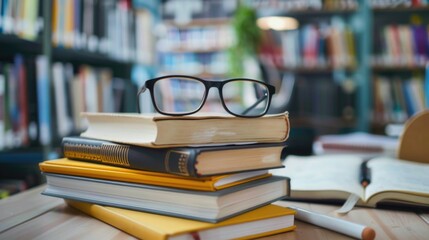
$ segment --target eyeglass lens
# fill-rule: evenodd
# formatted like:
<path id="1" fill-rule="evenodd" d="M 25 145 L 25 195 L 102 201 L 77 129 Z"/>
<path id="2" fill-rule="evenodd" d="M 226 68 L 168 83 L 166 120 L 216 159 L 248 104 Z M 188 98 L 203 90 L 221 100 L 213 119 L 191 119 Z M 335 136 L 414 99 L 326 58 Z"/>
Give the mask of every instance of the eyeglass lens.
<path id="1" fill-rule="evenodd" d="M 205 94 L 205 86 L 202 82 L 189 78 L 183 78 L 172 77 L 170 78 L 164 78 L 158 81 L 154 85 L 154 89 L 155 103 L 159 110 L 165 113 L 172 114 L 184 114 L 195 111 L 200 107 L 203 102 Z"/>
<path id="2" fill-rule="evenodd" d="M 268 88 L 264 84 L 253 81 L 243 80 L 235 80 L 227 83 L 223 86 L 222 93 L 225 105 L 228 110 L 233 113 L 238 115 L 247 116 L 259 116 L 265 113 L 267 109 L 268 105 L 269 97 L 269 93 Z"/>
<path id="3" fill-rule="evenodd" d="M 199 109 L 203 103 L 205 97 L 206 91 L 204 83 L 191 78 L 181 77 L 164 78 L 155 82 L 154 87 L 155 104 L 160 111 L 169 114 L 185 114 L 193 112 Z M 243 79 L 238 79 L 226 83 L 222 89 L 223 101 L 227 109 L 234 114 L 241 116 L 259 116 L 264 114 L 268 106 L 269 98 L 269 93 L 268 88 L 264 84 Z M 219 103 L 219 99 L 215 99 L 209 98 L 205 104 L 213 104 L 209 101 L 217 101 L 215 104 Z"/>

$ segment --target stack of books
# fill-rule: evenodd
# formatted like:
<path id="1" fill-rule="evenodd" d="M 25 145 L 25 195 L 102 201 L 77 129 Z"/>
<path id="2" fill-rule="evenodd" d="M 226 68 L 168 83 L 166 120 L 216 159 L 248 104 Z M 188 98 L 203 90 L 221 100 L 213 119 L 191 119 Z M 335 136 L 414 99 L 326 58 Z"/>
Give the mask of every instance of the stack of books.
<path id="1" fill-rule="evenodd" d="M 84 117 L 88 120 L 88 129 L 78 137 L 64 137 L 62 144 L 65 158 L 46 161 L 39 165 L 47 180 L 47 187 L 43 194 L 66 199 L 69 205 L 135 236 L 140 238 L 157 239 L 171 239 L 188 236 L 206 239 L 258 237 L 294 230 L 294 211 L 289 209 L 269 204 L 290 195 L 290 179 L 286 177 L 272 176 L 267 170 L 283 167 L 281 157 L 290 128 L 287 113 L 266 116 L 258 118 L 242 118 L 226 115 L 200 115 L 176 117 L 148 114 L 84 113 Z"/>

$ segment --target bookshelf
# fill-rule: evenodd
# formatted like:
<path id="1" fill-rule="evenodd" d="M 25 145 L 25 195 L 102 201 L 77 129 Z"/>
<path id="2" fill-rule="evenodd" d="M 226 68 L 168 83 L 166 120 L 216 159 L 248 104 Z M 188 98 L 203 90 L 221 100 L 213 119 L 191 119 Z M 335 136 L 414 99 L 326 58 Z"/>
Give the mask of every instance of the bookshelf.
<path id="1" fill-rule="evenodd" d="M 189 10 L 174 1 L 167 1 L 162 5 L 161 12 L 160 30 L 158 33 L 156 47 L 158 62 L 158 75 L 189 75 L 208 80 L 225 79 L 229 78 L 228 53 L 229 49 L 233 43 L 233 32 L 231 24 L 231 17 L 235 9 L 236 1 L 231 1 L 227 4 L 219 0 L 213 1 L 208 1 L 204 0 L 199 3 L 190 4 Z M 209 92 L 207 100 L 202 111 L 224 112 L 218 93 L 214 89 Z M 227 101 L 234 101 L 234 99 L 228 97 Z M 233 96 L 237 91 L 228 93 Z M 225 8 L 229 3 L 229 7 Z"/>
<path id="2" fill-rule="evenodd" d="M 232 40 L 232 31 L 230 26 L 230 22 L 228 18 L 202 18 L 193 20 L 184 24 L 176 23 L 172 20 L 167 20 L 163 21 L 164 30 L 157 42 L 157 51 L 159 55 L 159 71 L 168 74 L 177 74 L 192 75 L 210 79 L 217 78 L 221 78 L 227 75 L 228 68 L 227 63 L 227 49 L 231 46 Z"/>
<path id="3" fill-rule="evenodd" d="M 36 108 L 49 107 L 47 100 L 37 104 L 39 99 L 37 92 L 36 80 L 38 72 L 47 71 L 47 66 L 37 66 L 38 58 L 46 53 L 44 42 L 45 31 L 42 27 L 44 19 L 43 6 L 37 1 L 3 1 L 1 5 L 0 18 L 0 116 L 0 166 L 1 170 L 0 185 L 2 196 L 6 196 L 36 185 L 41 183 L 40 171 L 36 168 L 35 164 L 43 159 L 44 154 L 48 152 L 49 145 L 39 143 L 40 131 L 37 121 L 40 115 Z"/>
<path id="4" fill-rule="evenodd" d="M 23 180 L 27 187 L 40 184 L 43 180 L 38 169 L 39 162 L 61 156 L 58 147 L 63 136 L 79 134 L 83 126 L 77 120 L 80 111 L 117 111 L 126 112 L 135 111 L 136 101 L 136 82 L 131 80 L 134 68 L 143 66 L 147 69 L 153 68 L 155 55 L 151 31 L 158 14 L 157 7 L 159 3 L 155 1 L 109 0 L 105 1 L 89 0 L 38 0 L 30 1 L 19 0 L 15 1 L 3 1 L 0 5 L 0 142 L 0 165 L 2 169 L 0 188 L 3 178 L 16 178 L 19 187 Z M 28 173 L 30 180 L 24 174 Z"/>
<path id="5" fill-rule="evenodd" d="M 36 69 L 36 59 L 41 58 L 41 66 L 47 80 L 43 86 L 45 94 L 36 94 L 36 107 L 42 111 L 33 111 L 33 116 L 49 120 L 46 126 L 52 131 L 42 144 L 37 140 L 34 144 L 0 148 L 0 163 L 10 164 L 16 155 L 35 165 L 40 161 L 57 155 L 56 146 L 62 135 L 58 133 L 59 119 L 57 107 L 59 102 L 55 94 L 54 75 L 49 70 L 61 65 L 63 69 L 72 68 L 71 80 L 79 77 L 82 72 L 103 73 L 110 76 L 110 85 L 115 92 L 115 111 L 134 112 L 136 85 L 142 85 L 141 79 L 147 79 L 158 74 L 188 74 L 208 79 L 218 79 L 227 77 L 227 59 L 226 52 L 233 38 L 230 34 L 230 19 L 236 6 L 229 1 L 229 8 L 222 10 L 222 1 L 203 1 L 197 14 L 191 7 L 178 8 L 191 13 L 191 21 L 173 20 L 177 14 L 164 8 L 173 1 L 139 0 L 110 0 L 106 1 L 84 0 L 76 1 L 38 0 L 36 19 L 31 13 L 27 17 L 35 23 L 32 30 L 24 34 L 23 28 L 4 27 L 4 20 L 0 25 L 0 75 L 4 75 L 4 65 L 14 66 L 15 57 L 19 55 L 26 59 L 34 59 L 30 65 Z M 393 25 L 404 25 L 406 33 L 418 21 L 427 26 L 429 22 L 429 7 L 423 4 L 416 6 L 411 4 L 421 1 L 403 1 L 410 5 L 393 5 L 386 1 L 344 0 L 334 1 L 279 1 L 244 0 L 246 4 L 256 7 L 259 14 L 279 14 L 296 18 L 301 24 L 297 30 L 282 32 L 267 31 L 266 35 L 271 37 L 274 55 L 270 52 L 262 52 L 263 57 L 270 58 L 282 78 L 291 76 L 294 89 L 289 101 L 279 104 L 272 111 L 288 110 L 291 114 L 292 131 L 289 145 L 291 150 L 296 145 L 299 152 L 305 154 L 312 151 L 308 148 L 314 137 L 321 134 L 336 133 L 358 130 L 382 133 L 386 125 L 392 123 L 402 123 L 411 115 L 402 104 L 402 110 L 398 111 L 398 102 L 393 94 L 379 94 L 394 86 L 409 84 L 411 89 L 417 88 L 414 82 L 422 83 L 426 74 L 425 60 L 406 52 L 405 56 L 416 61 L 406 64 L 392 60 L 382 61 L 387 52 L 383 52 L 383 33 Z M 103 20 L 111 3 L 123 18 L 138 19 L 131 25 L 150 30 L 134 34 L 135 42 L 129 40 L 134 37 L 127 27 L 118 35 L 129 39 L 128 49 L 122 50 L 107 47 L 109 41 L 125 41 L 108 34 L 109 29 L 97 30 L 96 23 L 92 26 L 93 36 L 83 40 L 83 26 L 76 24 L 76 31 L 58 31 L 58 14 L 52 14 L 53 7 L 58 8 L 57 2 L 71 3 L 76 2 L 94 3 L 104 9 L 104 14 L 94 14 Z M 331 50 L 326 49 L 328 44 L 342 42 L 344 37 L 351 47 L 345 47 L 340 55 L 332 54 Z M 297 41 L 296 35 L 317 36 L 317 43 Z M 301 52 L 283 54 L 283 49 L 295 45 Z M 27 82 L 37 86 L 37 77 L 34 72 Z M 325 44 L 325 51 L 313 51 L 310 46 L 320 49 L 320 44 Z M 67 134 L 77 134 L 79 129 L 72 128 Z M 100 42 L 104 47 L 94 47 L 93 41 Z M 322 36 L 318 34 L 321 30 L 329 32 Z M 156 25 L 156 31 L 151 30 L 158 22 L 163 25 Z M 99 40 L 90 40 L 95 36 L 100 36 Z M 302 43 L 308 46 L 305 53 Z M 301 64 L 304 59 L 311 64 Z M 70 34 L 75 41 L 69 42 Z M 7 14 L 17 7 L 8 9 Z M 127 52 L 123 56 L 117 52 Z M 92 92 L 99 94 L 93 87 Z M 74 96 L 73 103 L 79 98 Z M 24 2 L 17 0 L 13 4 Z M 427 90 L 422 94 L 428 96 Z M 189 35 L 189 39 L 181 38 Z M 74 29 L 67 25 L 68 30 Z M 76 21 L 66 21 L 70 24 Z"/>
<path id="6" fill-rule="evenodd" d="M 427 25 L 429 24 L 429 5 L 423 1 L 406 1 L 402 4 L 396 4 L 392 3 L 381 4 L 376 1 L 371 1 L 372 18 L 374 22 L 372 32 L 373 38 L 371 56 L 371 77 L 372 81 L 369 87 L 372 87 L 372 112 L 371 131 L 378 133 L 383 133 L 386 126 L 393 124 L 402 124 L 413 115 L 429 107 L 425 102 L 429 95 L 428 90 L 423 86 L 427 80 L 426 66 L 429 58 L 429 52 L 427 51 L 428 35 Z"/>
<path id="7" fill-rule="evenodd" d="M 268 59 L 281 76 L 291 76 L 293 84 L 289 85 L 294 88 L 287 106 L 279 107 L 278 111 L 287 110 L 291 113 L 291 123 L 293 127 L 289 144 L 291 153 L 306 154 L 311 154 L 311 144 L 317 135 L 337 133 L 368 129 L 369 105 L 368 99 L 369 93 L 368 84 L 369 68 L 365 65 L 369 52 L 369 46 L 368 25 L 370 20 L 366 17 L 370 12 L 366 1 L 247 1 L 248 4 L 256 9 L 260 17 L 271 16 L 291 17 L 297 20 L 299 24 L 297 29 L 281 31 L 264 30 L 264 37 L 269 40 L 264 44 L 260 54 L 262 58 Z"/>
<path id="8" fill-rule="evenodd" d="M 427 81 L 426 67 L 428 59 L 427 43 L 428 5 L 423 1 L 363 1 L 327 1 L 247 1 L 247 3 L 256 8 L 261 16 L 286 16 L 296 18 L 299 23 L 299 29 L 280 32 L 270 31 L 271 46 L 269 50 L 261 53 L 266 55 L 280 72 L 294 76 L 294 88 L 292 97 L 285 109 L 291 111 L 291 123 L 297 133 L 292 132 L 291 142 L 295 139 L 299 148 L 306 145 L 303 141 L 313 141 L 313 139 L 301 136 L 339 133 L 357 130 L 385 134 L 385 127 L 390 124 L 402 124 L 412 115 L 429 106 L 423 101 L 429 97 L 423 82 Z M 343 65 L 335 65 L 335 55 L 329 45 L 343 45 L 345 40 L 332 41 L 332 33 L 346 29 L 346 34 L 353 36 L 353 41 L 346 49 L 351 50 L 352 54 L 338 57 Z M 346 110 L 347 115 L 340 115 L 341 111 L 331 111 L 339 106 Z M 348 106 L 344 108 L 339 102 L 348 102 Z M 298 153 L 312 153 L 309 148 Z M 350 56 L 354 59 L 347 63 Z M 343 91 L 351 87 L 352 91 Z M 296 144 L 290 143 L 291 148 Z M 418 31 L 422 32 L 416 37 Z"/>
<path id="9" fill-rule="evenodd" d="M 161 31 L 159 31 L 156 46 L 156 50 L 158 54 L 158 60 L 159 72 L 163 74 L 179 74 L 192 75 L 207 79 L 221 79 L 228 75 L 228 48 L 232 45 L 233 39 L 233 34 L 231 26 L 231 18 L 236 8 L 237 1 L 209 1 L 205 0 L 192 2 L 184 5 L 178 1 L 164 1 L 160 8 L 161 16 Z"/>

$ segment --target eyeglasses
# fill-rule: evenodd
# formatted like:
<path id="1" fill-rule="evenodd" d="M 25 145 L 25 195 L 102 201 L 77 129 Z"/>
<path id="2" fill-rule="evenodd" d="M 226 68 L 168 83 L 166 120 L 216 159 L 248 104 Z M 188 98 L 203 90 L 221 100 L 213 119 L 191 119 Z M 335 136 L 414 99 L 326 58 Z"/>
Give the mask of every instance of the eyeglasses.
<path id="1" fill-rule="evenodd" d="M 137 98 L 148 89 L 151 95 L 153 105 L 156 111 L 164 115 L 179 116 L 188 115 L 198 112 L 206 102 L 209 90 L 212 86 L 218 88 L 219 94 L 223 108 L 229 113 L 235 116 L 249 118 L 262 116 L 266 114 L 270 105 L 271 99 L 276 87 L 257 80 L 242 78 L 238 78 L 219 81 L 214 79 L 210 81 L 191 76 L 179 75 L 169 75 L 147 80 L 138 93 Z M 137 102 L 138 111 L 140 114 L 140 108 L 139 99 Z"/>

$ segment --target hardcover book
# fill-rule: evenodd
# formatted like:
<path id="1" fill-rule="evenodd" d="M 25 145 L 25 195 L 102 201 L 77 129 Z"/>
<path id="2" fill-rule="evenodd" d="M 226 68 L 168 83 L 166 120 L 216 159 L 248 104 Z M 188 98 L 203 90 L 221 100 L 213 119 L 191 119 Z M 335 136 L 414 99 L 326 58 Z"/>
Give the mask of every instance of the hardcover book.
<path id="1" fill-rule="evenodd" d="M 193 115 L 176 117 L 153 114 L 113 113 L 81 113 L 88 121 L 88 128 L 80 136 L 85 137 L 122 143 L 150 147 L 162 147 L 216 144 L 278 142 L 284 142 L 288 137 L 290 128 L 288 116 L 287 112 L 280 114 L 267 115 L 257 118 L 241 118 L 226 114 L 197 114 Z"/>
<path id="2" fill-rule="evenodd" d="M 265 178 L 245 183 L 213 192 L 196 191 L 173 188 L 98 179 L 56 174 L 45 173 L 47 181 L 47 187 L 43 193 L 45 195 L 93 203 L 98 204 L 142 211 L 209 222 L 218 222 L 284 198 L 289 195 L 289 178 L 283 177 L 273 177 Z"/>
<path id="3" fill-rule="evenodd" d="M 166 216 L 142 212 L 118 208 L 67 200 L 68 205 L 121 230 L 140 239 L 166 240 L 183 239 L 203 239 L 207 240 L 228 239 L 252 239 L 281 233 L 294 230 L 296 227 L 294 224 L 294 216 L 295 212 L 293 210 L 275 205 L 268 205 L 245 213 L 224 221 L 217 223 L 209 223 L 185 219 Z"/>
<path id="4" fill-rule="evenodd" d="M 402 208 L 417 207 L 429 208 L 429 174 L 429 164 L 396 159 L 391 157 L 377 157 L 370 160 L 363 165 L 362 164 L 364 160 L 360 157 L 353 155 L 325 155 L 308 157 L 300 156 L 288 156 L 285 161 L 285 169 L 271 170 L 274 175 L 291 177 L 292 181 L 290 198 L 303 200 L 320 201 L 345 201 L 352 193 L 359 198 L 357 205 L 373 207 L 398 207 Z M 370 171 L 367 175 L 366 183 L 362 185 L 362 166 L 368 167 L 365 171 Z"/>
<path id="5" fill-rule="evenodd" d="M 258 179 L 269 177 L 270 175 L 267 170 L 248 171 L 239 173 L 212 176 L 196 178 L 169 174 L 145 171 L 119 167 L 111 166 L 101 164 L 72 160 L 64 158 L 63 159 L 49 160 L 39 164 L 40 170 L 47 173 L 61 174 L 116 181 L 136 183 L 178 188 L 205 191 L 215 191 Z"/>
<path id="6" fill-rule="evenodd" d="M 116 143 L 108 141 L 78 137 L 65 137 L 62 141 L 62 145 L 64 156 L 70 159 L 81 160 L 119 166 L 129 168 L 187 176 L 197 177 L 235 172 L 283 167 L 281 160 L 281 153 L 286 144 L 282 143 L 249 144 L 235 145 L 209 146 L 190 147 L 160 148 L 152 148 Z"/>

